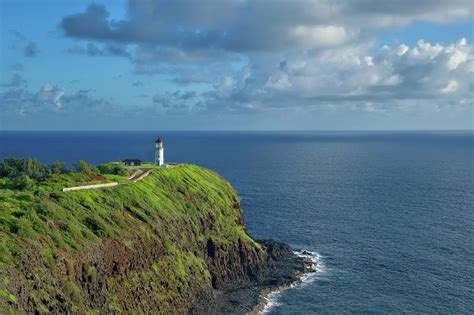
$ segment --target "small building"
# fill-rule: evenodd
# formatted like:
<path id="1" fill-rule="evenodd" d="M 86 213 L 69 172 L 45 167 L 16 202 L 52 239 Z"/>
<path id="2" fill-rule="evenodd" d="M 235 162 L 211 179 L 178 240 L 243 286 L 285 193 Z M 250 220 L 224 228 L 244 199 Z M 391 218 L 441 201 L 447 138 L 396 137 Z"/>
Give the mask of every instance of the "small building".
<path id="1" fill-rule="evenodd" d="M 126 166 L 140 166 L 143 162 L 141 160 L 137 159 L 127 159 L 120 161 Z"/>

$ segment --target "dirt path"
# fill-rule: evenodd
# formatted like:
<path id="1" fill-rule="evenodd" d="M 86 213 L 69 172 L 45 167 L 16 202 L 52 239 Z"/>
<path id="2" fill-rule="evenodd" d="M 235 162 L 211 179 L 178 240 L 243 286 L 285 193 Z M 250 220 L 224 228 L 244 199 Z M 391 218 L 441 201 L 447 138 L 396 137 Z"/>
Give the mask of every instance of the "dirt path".
<path id="1" fill-rule="evenodd" d="M 116 182 L 100 184 L 92 185 L 77 186 L 73 187 L 67 187 L 62 189 L 63 192 L 79 190 L 96 189 L 107 187 L 111 187 L 116 186 L 127 184 L 134 183 L 141 180 L 147 176 L 149 175 L 149 173 L 154 169 L 152 168 L 141 168 L 136 170 L 133 174 L 128 177 L 128 181 L 124 183 L 118 183 Z"/>
<path id="2" fill-rule="evenodd" d="M 140 180 L 149 175 L 149 173 L 154 169 L 152 168 L 141 168 L 136 171 L 128 178 L 129 182 L 136 182 Z"/>

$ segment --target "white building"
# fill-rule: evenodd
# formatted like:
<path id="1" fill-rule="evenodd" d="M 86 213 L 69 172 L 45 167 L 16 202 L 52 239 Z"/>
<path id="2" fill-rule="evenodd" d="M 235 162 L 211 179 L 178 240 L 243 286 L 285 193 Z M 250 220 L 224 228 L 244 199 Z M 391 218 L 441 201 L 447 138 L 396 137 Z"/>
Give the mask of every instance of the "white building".
<path id="1" fill-rule="evenodd" d="M 155 147 L 155 164 L 160 166 L 161 167 L 165 166 L 164 161 L 164 151 L 163 142 L 161 138 L 159 138 L 156 140 Z"/>

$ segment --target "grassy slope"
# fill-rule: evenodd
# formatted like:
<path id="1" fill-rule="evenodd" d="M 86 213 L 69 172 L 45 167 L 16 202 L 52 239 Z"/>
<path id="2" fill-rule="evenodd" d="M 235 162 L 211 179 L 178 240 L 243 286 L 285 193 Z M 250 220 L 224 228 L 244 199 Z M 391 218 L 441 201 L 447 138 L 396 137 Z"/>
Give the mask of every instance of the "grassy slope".
<path id="1" fill-rule="evenodd" d="M 167 279 L 167 283 L 153 288 L 157 299 L 162 300 L 165 304 L 177 299 L 173 294 L 198 283 L 209 288 L 209 274 L 201 257 L 197 254 L 203 248 L 195 248 L 210 239 L 217 244 L 224 244 L 238 239 L 252 246 L 258 247 L 245 232 L 241 225 L 242 219 L 236 193 L 229 183 L 209 170 L 189 165 L 181 165 L 173 168 L 157 170 L 140 182 L 109 188 L 62 193 L 54 184 L 32 191 L 18 192 L 0 191 L 0 274 L 2 278 L 0 284 L 0 306 L 19 307 L 15 291 L 9 288 L 8 272 L 1 272 L 16 266 L 20 257 L 32 249 L 39 251 L 43 266 L 55 266 L 57 258 L 72 253 L 80 253 L 91 244 L 100 244 L 107 238 L 119 238 L 131 231 L 148 239 L 156 239 L 164 245 L 167 254 L 154 262 L 148 271 L 128 274 L 125 283 L 131 289 L 158 276 Z M 73 279 L 64 279 L 62 286 L 65 295 L 69 297 L 75 310 L 86 308 L 83 293 Z M 45 288 L 42 298 L 37 298 L 38 292 L 30 292 L 31 298 L 38 300 L 39 307 L 53 299 Z M 109 310 L 120 309 L 120 300 L 111 292 L 107 302 Z M 86 271 L 91 280 L 97 277 L 96 269 L 92 266 Z M 133 243 L 123 238 L 123 245 L 132 247 Z M 38 266 L 38 272 L 45 268 Z"/>

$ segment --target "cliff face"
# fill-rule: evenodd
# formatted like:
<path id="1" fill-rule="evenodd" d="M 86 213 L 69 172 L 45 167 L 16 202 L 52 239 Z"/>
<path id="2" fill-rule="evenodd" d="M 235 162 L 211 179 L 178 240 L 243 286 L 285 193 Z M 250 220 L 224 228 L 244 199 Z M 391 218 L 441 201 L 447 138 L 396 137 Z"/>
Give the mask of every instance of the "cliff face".
<path id="1" fill-rule="evenodd" d="M 295 273 L 304 270 L 304 262 L 293 255 L 288 247 L 272 242 L 256 242 L 245 233 L 238 195 L 229 183 L 213 172 L 196 166 L 183 165 L 171 169 L 157 170 L 140 182 L 111 188 L 63 193 L 55 192 L 39 192 L 20 194 L 3 198 L 0 210 L 9 223 L 1 225 L 2 251 L 12 257 L 8 260 L 4 259 L 0 272 L 0 309 L 33 313 L 83 313 L 87 312 L 114 313 L 144 312 L 157 314 L 210 313 L 245 313 L 253 308 L 262 289 L 287 284 L 295 280 Z"/>

